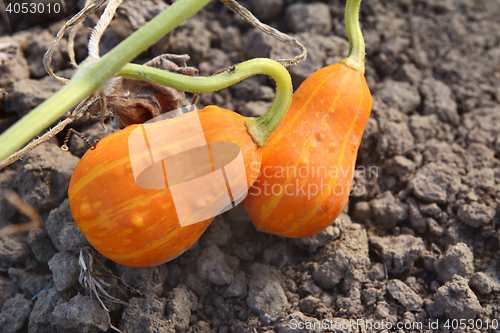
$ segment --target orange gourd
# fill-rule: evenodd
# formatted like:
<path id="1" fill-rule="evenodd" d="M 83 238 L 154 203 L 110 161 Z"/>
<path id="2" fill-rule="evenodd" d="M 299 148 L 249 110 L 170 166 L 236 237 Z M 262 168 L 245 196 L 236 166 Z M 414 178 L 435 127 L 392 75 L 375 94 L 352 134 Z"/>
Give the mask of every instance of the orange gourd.
<path id="1" fill-rule="evenodd" d="M 141 188 L 136 183 L 132 174 L 128 143 L 129 134 L 139 125 L 133 125 L 102 139 L 94 150 L 89 150 L 80 161 L 73 174 L 69 188 L 69 196 L 72 215 L 82 232 L 89 241 L 101 254 L 118 263 L 129 266 L 148 266 L 160 264 L 176 257 L 191 247 L 210 224 L 212 218 L 202 222 L 180 227 L 170 190 L 154 190 Z M 254 166 L 261 163 L 262 148 L 255 144 L 245 126 L 245 117 L 230 111 L 213 106 L 208 106 L 202 110 L 197 111 L 207 142 L 231 142 L 239 145 L 244 160 L 248 184 L 250 187 L 257 177 L 259 168 Z"/>
<path id="2" fill-rule="evenodd" d="M 72 215 L 87 240 L 103 255 L 120 264 L 139 267 L 157 265 L 168 261 L 180 255 L 194 244 L 209 225 L 213 217 L 197 223 L 181 226 L 166 177 L 161 178 L 167 182 L 166 189 L 148 189 L 138 186 L 134 177 L 129 149 L 129 134 L 140 125 L 132 125 L 101 140 L 95 150 L 89 150 L 80 161 L 73 173 L 68 190 Z M 251 75 L 266 73 L 274 77 L 277 84 L 277 94 L 274 102 L 268 111 L 261 118 L 247 118 L 228 110 L 222 109 L 216 106 L 208 106 L 197 112 L 206 143 L 221 142 L 233 143 L 239 146 L 246 173 L 246 184 L 249 188 L 258 177 L 262 155 L 262 148 L 284 117 L 291 102 L 292 93 L 290 76 L 284 67 L 269 59 L 253 59 L 237 66 L 231 71 L 207 78 L 186 77 L 147 67 L 137 74 L 130 73 L 130 77 L 141 78 L 147 69 L 147 77 L 162 76 L 177 82 L 194 82 L 195 89 L 213 89 L 203 87 L 204 82 L 222 80 L 221 86 L 240 81 Z M 192 201 L 193 207 L 202 206 L 214 198 L 203 197 L 204 202 Z M 202 175 L 195 160 L 191 160 L 192 173 Z M 150 125 L 163 130 L 163 125 L 161 121 Z M 242 172 L 230 173 L 231 177 L 241 178 Z M 187 192 L 183 192 L 183 201 L 191 195 Z M 186 164 L 180 163 L 182 169 Z"/>
<path id="3" fill-rule="evenodd" d="M 336 219 L 348 201 L 351 188 L 358 148 L 373 105 L 373 101 L 364 76 L 364 47 L 358 21 L 359 0 L 350 0 L 346 6 L 346 22 L 351 48 L 350 56 L 339 63 L 324 68 L 314 73 L 304 81 L 294 94 L 291 106 L 282 123 L 273 134 L 265 147 L 260 175 L 243 204 L 255 226 L 262 231 L 288 237 L 309 237 L 322 231 Z M 347 17 L 348 9 L 356 14 L 354 18 Z M 348 27 L 355 20 L 354 27 Z M 358 27 L 356 32 L 350 29 Z"/>

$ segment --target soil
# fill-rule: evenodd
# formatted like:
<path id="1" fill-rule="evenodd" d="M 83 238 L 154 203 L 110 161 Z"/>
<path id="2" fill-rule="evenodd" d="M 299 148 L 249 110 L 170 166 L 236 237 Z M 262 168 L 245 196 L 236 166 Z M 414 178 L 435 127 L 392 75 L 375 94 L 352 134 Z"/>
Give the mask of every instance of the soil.
<path id="1" fill-rule="evenodd" d="M 67 193 L 68 181 L 86 146 L 71 140 L 70 153 L 61 151 L 64 135 L 51 140 L 0 173 L 0 187 L 14 190 L 42 214 L 45 229 L 0 238 L 0 327 L 2 332 L 113 332 L 113 326 L 124 332 L 392 332 L 497 332 L 500 324 L 500 227 L 500 1 L 448 0 L 367 0 L 362 2 L 360 18 L 366 42 L 366 77 L 374 98 L 374 107 L 359 151 L 353 192 L 344 213 L 323 233 L 306 239 L 290 239 L 258 232 L 240 206 L 216 218 L 195 246 L 175 260 L 156 267 L 132 268 L 117 265 L 92 251 L 70 215 Z M 295 51 L 262 34 L 218 3 L 214 2 L 141 55 L 141 64 L 163 53 L 190 54 L 189 65 L 197 68 L 205 76 L 248 58 L 264 56 L 276 59 L 293 55 Z M 265 22 L 298 38 L 309 50 L 307 61 L 289 69 L 296 87 L 315 70 L 340 60 L 348 51 L 343 19 L 344 1 L 300 2 L 285 0 L 250 0 L 241 2 Z M 40 60 L 63 20 L 8 36 L 6 26 L 0 25 L 0 131 L 5 129 L 60 88 L 60 84 L 46 77 Z M 274 83 L 265 77 L 253 77 L 220 92 L 202 94 L 197 107 L 214 104 L 252 117 L 264 113 L 274 98 Z M 161 1 L 124 1 L 122 8 L 103 38 L 102 54 L 169 4 Z M 2 198 L 0 204 L 0 227 L 28 221 Z M 54 68 L 71 77 L 67 54 L 58 50 L 54 56 Z M 77 61 L 85 59 L 88 29 L 83 29 L 76 41 Z M 87 287 L 98 280 L 107 293 L 122 303 L 101 296 L 102 305 Z M 92 139 L 100 125 L 80 122 L 74 126 Z M 89 265 L 92 255 L 94 271 L 80 275 L 79 257 Z M 91 16 L 84 24 L 91 27 L 97 20 Z"/>

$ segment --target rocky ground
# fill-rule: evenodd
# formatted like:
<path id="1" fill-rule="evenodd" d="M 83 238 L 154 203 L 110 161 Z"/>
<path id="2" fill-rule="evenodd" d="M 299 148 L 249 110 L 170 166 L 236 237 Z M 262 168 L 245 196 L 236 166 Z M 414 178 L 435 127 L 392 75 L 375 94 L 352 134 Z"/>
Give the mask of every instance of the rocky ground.
<path id="1" fill-rule="evenodd" d="M 0 187 L 13 189 L 42 214 L 45 229 L 0 238 L 0 327 L 2 332 L 112 332 L 114 326 L 123 332 L 322 332 L 377 332 L 392 325 L 392 332 L 458 332 L 462 322 L 470 332 L 497 332 L 500 324 L 499 210 L 500 182 L 500 1 L 462 0 L 364 0 L 360 17 L 366 41 L 367 80 L 374 97 L 374 108 L 359 151 L 354 191 L 344 213 L 323 233 L 307 239 L 288 239 L 257 232 L 240 206 L 216 218 L 194 248 L 169 263 L 149 268 L 129 268 L 113 263 L 88 249 L 88 244 L 71 217 L 66 192 L 71 174 L 86 146 L 72 138 L 69 154 L 60 149 L 63 135 L 35 149 L 29 156 L 0 172 Z M 220 4 L 214 2 L 141 56 L 140 63 L 165 52 L 191 55 L 191 64 L 205 76 L 242 60 L 262 56 L 277 59 L 296 52 L 251 27 Z M 309 50 L 308 60 L 290 69 L 295 87 L 318 68 L 337 62 L 348 50 L 343 20 L 343 1 L 299 2 L 284 0 L 250 0 L 241 3 L 250 8 L 261 20 L 297 37 Z M 8 36 L 4 25 L 0 30 L 0 127 L 2 131 L 59 89 L 61 85 L 46 76 L 40 60 L 63 21 Z M 262 115 L 274 98 L 273 82 L 257 76 L 223 91 L 201 95 L 198 107 L 213 104 L 248 115 Z M 169 4 L 158 1 L 126 1 L 103 39 L 103 53 Z M 79 283 L 79 254 L 88 264 L 92 254 L 94 271 L 89 276 L 99 277 L 108 294 L 124 302 L 119 304 L 102 297 L 108 313 L 91 292 Z M 27 220 L 3 199 L 0 204 L 0 227 Z M 54 68 L 68 77 L 72 74 L 65 51 L 54 53 Z M 84 60 L 89 31 L 83 28 L 76 41 L 77 61 Z M 80 123 L 75 126 L 91 138 L 98 130 L 98 124 Z M 364 320 L 365 326 L 348 326 L 350 320 Z M 85 24 L 91 27 L 97 19 L 90 17 Z M 407 324 L 395 330 L 397 323 Z"/>

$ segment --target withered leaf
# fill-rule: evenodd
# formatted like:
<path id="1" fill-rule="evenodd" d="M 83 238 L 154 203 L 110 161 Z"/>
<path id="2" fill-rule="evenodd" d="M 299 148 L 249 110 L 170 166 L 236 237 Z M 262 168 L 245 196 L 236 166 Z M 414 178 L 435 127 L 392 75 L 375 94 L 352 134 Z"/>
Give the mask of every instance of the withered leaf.
<path id="1" fill-rule="evenodd" d="M 180 108 L 185 97 L 185 93 L 176 89 L 164 86 L 159 84 L 123 77 L 116 77 L 109 82 L 104 91 L 107 101 L 107 106 L 108 110 L 114 113 L 117 124 L 121 129 L 133 124 L 140 124 L 167 112 Z M 188 55 L 179 55 L 163 54 L 144 64 L 148 66 L 165 70 L 184 75 L 194 76 L 198 75 L 198 70 L 192 67 L 187 66 Z M 100 111 L 100 103 L 96 102 L 89 108 L 88 112 L 94 114 Z"/>

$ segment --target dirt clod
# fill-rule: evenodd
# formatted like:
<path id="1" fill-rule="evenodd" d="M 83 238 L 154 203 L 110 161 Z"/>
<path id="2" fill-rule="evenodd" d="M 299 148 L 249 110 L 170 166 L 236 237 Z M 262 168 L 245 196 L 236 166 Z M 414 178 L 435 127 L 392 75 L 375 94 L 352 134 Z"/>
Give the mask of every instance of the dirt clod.
<path id="1" fill-rule="evenodd" d="M 104 332 L 108 330 L 110 324 L 108 312 L 105 311 L 96 300 L 88 296 L 76 295 L 67 302 L 59 303 L 54 309 L 50 315 L 50 323 L 60 330 L 82 333 L 87 332 Z"/>
<path id="2" fill-rule="evenodd" d="M 2 307 L 0 314 L 0 327 L 2 327 L 2 331 L 12 333 L 19 332 L 26 324 L 28 320 L 29 314 L 29 301 L 21 294 L 17 294 L 16 296 L 9 299 L 5 301 Z"/>
<path id="3" fill-rule="evenodd" d="M 435 262 L 435 268 L 440 279 L 444 282 L 450 281 L 456 274 L 465 278 L 470 278 L 474 272 L 474 266 L 473 261 L 474 259 L 473 254 L 466 244 L 462 243 L 458 243 L 447 250 L 443 256 Z"/>
<path id="4" fill-rule="evenodd" d="M 490 223 L 495 215 L 496 211 L 492 208 L 484 204 L 476 202 L 472 202 L 474 203 L 464 205 L 459 208 L 457 215 L 459 220 L 465 224 L 475 228 L 481 227 L 482 225 Z"/>
<path id="5" fill-rule="evenodd" d="M 34 229 L 29 232 L 27 236 L 27 240 L 32 252 L 35 256 L 37 260 L 43 263 L 47 263 L 56 253 L 57 251 L 52 242 L 45 229 Z"/>
<path id="6" fill-rule="evenodd" d="M 411 311 L 417 311 L 423 306 L 423 302 L 422 298 L 403 282 L 399 280 L 395 279 L 390 281 L 389 281 L 387 285 L 387 289 L 391 296 L 407 309 Z"/>
<path id="7" fill-rule="evenodd" d="M 455 196 L 458 191 L 461 181 L 456 171 L 445 166 L 432 163 L 425 166 L 417 172 L 414 178 L 409 183 L 410 188 L 418 198 L 428 202 L 434 202 L 441 204 L 454 200 Z"/>
<path id="8" fill-rule="evenodd" d="M 29 247 L 26 241 L 21 239 L 16 235 L 11 236 L 5 236 L 0 239 L 0 267 L 7 268 L 14 264 L 18 263 L 26 259 L 26 258 L 31 252 Z"/>
<path id="9" fill-rule="evenodd" d="M 471 289 L 470 289 L 466 278 L 455 275 L 452 280 L 449 281 L 443 286 L 438 289 L 434 297 L 436 309 L 444 314 L 449 318 L 456 319 L 470 319 L 475 317 L 481 310 L 481 306 L 476 296 Z"/>
<path id="10" fill-rule="evenodd" d="M 471 277 L 470 282 L 470 286 L 474 288 L 484 295 L 490 294 L 492 292 L 500 292 L 500 276 L 497 265 L 493 265 L 489 267 L 483 272 L 476 273 Z"/>
<path id="11" fill-rule="evenodd" d="M 88 241 L 85 238 L 78 227 L 71 214 L 68 198 L 61 205 L 50 212 L 45 222 L 47 232 L 56 248 L 57 249 L 62 252 L 67 252 L 74 251 L 89 245 Z"/>
<path id="12" fill-rule="evenodd" d="M 51 258 L 48 263 L 49 267 L 53 274 L 53 279 L 56 290 L 60 292 L 64 291 L 68 289 L 77 283 L 80 271 L 80 267 L 78 263 L 78 259 L 74 256 L 70 254 L 62 252 L 59 252 Z"/>
<path id="13" fill-rule="evenodd" d="M 29 78 L 29 71 L 28 64 L 22 53 L 20 44 L 17 41 L 10 37 L 0 37 L 0 86 L 9 89 L 12 85 L 14 83 L 20 80 L 24 80 Z"/>
<path id="14" fill-rule="evenodd" d="M 331 243 L 320 252 L 319 257 L 319 262 L 315 267 L 312 275 L 315 281 L 323 288 L 328 289 L 334 287 L 343 279 L 343 287 L 347 290 L 353 287 L 359 287 L 366 278 L 366 270 L 370 262 L 368 255 L 368 242 L 365 230 L 355 227 L 345 231 L 339 239 Z"/>
<path id="15" fill-rule="evenodd" d="M 252 264 L 249 269 L 251 275 L 249 285 L 249 292 L 247 300 L 248 306 L 259 315 L 259 318 L 266 324 L 270 324 L 283 316 L 288 305 L 288 301 L 282 286 L 276 269 L 262 264 Z"/>
<path id="16" fill-rule="evenodd" d="M 28 333 L 45 332 L 54 332 L 55 328 L 50 324 L 50 315 L 54 310 L 56 306 L 64 301 L 63 295 L 58 292 L 55 288 L 50 288 L 52 289 L 45 290 L 39 293 L 30 315 L 28 329 Z"/>
<path id="17" fill-rule="evenodd" d="M 226 263 L 223 253 L 219 250 L 217 246 L 211 245 L 204 250 L 198 261 L 198 274 L 203 278 L 217 285 L 221 285 L 228 284 L 233 280 L 233 276 L 231 267 Z"/>
<path id="18" fill-rule="evenodd" d="M 398 236 L 390 236 L 382 237 L 374 236 L 370 237 L 370 242 L 375 248 L 380 250 L 383 259 L 387 268 L 388 272 L 395 274 L 399 274 L 412 267 L 423 249 L 424 249 L 424 244 L 421 238 L 408 235 L 400 235 Z"/>

